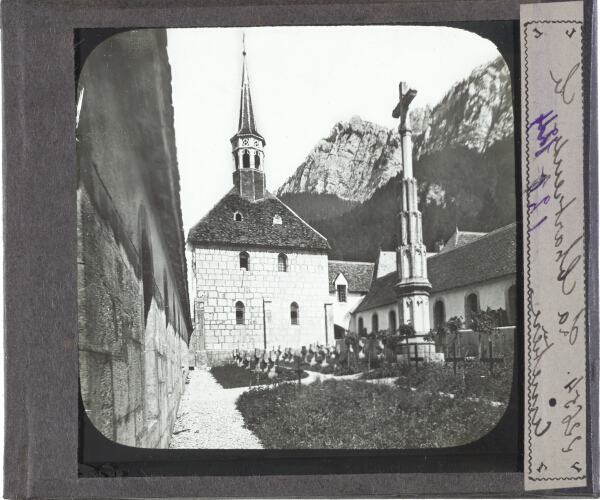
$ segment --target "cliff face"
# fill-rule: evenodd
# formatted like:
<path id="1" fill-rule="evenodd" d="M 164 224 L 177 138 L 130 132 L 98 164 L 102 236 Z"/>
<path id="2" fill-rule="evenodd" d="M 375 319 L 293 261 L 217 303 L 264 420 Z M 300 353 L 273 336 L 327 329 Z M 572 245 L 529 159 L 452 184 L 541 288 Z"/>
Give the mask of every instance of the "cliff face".
<path id="1" fill-rule="evenodd" d="M 456 148 L 464 148 L 483 154 L 492 144 L 513 136 L 513 116 L 510 74 L 503 60 L 500 56 L 494 61 L 476 68 L 468 78 L 454 85 L 435 107 L 418 108 L 409 113 L 413 132 L 413 157 L 416 162 L 424 155 L 439 153 Z M 327 138 L 321 140 L 295 172 L 277 191 L 278 196 L 288 193 L 336 194 L 341 199 L 363 202 L 402 170 L 400 137 L 397 132 L 360 119 L 356 116 L 349 121 L 336 124 Z M 440 198 L 441 187 L 436 185 L 429 198 L 442 202 Z"/>
<path id="2" fill-rule="evenodd" d="M 476 68 L 468 78 L 454 85 L 436 106 L 415 109 L 410 114 L 413 137 L 413 170 L 419 186 L 419 208 L 423 215 L 423 238 L 428 248 L 432 249 L 436 241 L 448 239 L 457 227 L 465 231 L 491 231 L 514 222 L 516 218 L 514 131 L 510 74 L 503 60 L 499 59 Z M 339 123 L 329 137 L 319 143 L 304 163 L 279 191 L 283 200 L 327 238 L 332 248 L 332 259 L 373 261 L 381 249 L 395 249 L 396 215 L 399 210 L 393 177 L 402 171 L 400 141 L 397 133 L 354 118 L 349 124 Z M 354 200 L 354 207 L 330 194 L 327 203 L 321 202 L 324 193 L 334 193 L 345 200 Z"/>
<path id="3" fill-rule="evenodd" d="M 333 194 L 345 200 L 363 201 L 371 197 L 374 191 L 385 184 L 402 170 L 400 139 L 398 133 L 372 123 L 361 120 L 357 115 L 348 122 L 340 122 L 335 125 L 327 138 L 321 140 L 295 172 L 277 191 L 278 195 L 293 193 Z"/>
<path id="4" fill-rule="evenodd" d="M 440 103 L 433 107 L 417 108 L 410 113 L 411 124 L 413 132 L 413 156 L 415 160 L 424 154 L 437 152 L 449 147 L 463 146 L 481 153 L 485 151 L 494 143 L 513 135 L 514 121 L 512 105 L 512 95 L 509 70 L 500 56 L 492 62 L 475 69 L 467 79 L 457 83 L 448 91 Z"/>

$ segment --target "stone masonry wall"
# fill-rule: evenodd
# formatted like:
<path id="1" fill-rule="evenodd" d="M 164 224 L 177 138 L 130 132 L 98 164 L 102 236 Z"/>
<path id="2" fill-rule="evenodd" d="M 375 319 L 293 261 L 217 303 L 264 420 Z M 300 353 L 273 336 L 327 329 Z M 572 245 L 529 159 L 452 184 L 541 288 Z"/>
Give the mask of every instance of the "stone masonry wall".
<path id="1" fill-rule="evenodd" d="M 78 202 L 78 276 L 79 364 L 81 395 L 87 417 L 104 436 L 120 444 L 137 447 L 168 448 L 188 370 L 188 344 L 191 326 L 186 288 L 181 286 L 178 276 L 185 275 L 185 257 L 172 250 L 179 248 L 184 252 L 181 221 L 178 209 L 178 186 L 171 101 L 170 72 L 166 50 L 166 33 L 162 30 L 138 30 L 117 35 L 101 43 L 86 60 L 79 81 L 79 96 L 83 95 L 77 135 L 77 150 L 79 169 Z"/>
<path id="2" fill-rule="evenodd" d="M 327 341 L 334 342 L 333 321 L 330 305 L 326 314 L 326 304 L 330 304 L 328 288 L 328 259 L 326 254 L 306 251 L 283 252 L 287 257 L 287 272 L 278 272 L 278 250 L 244 248 L 250 257 L 250 271 L 240 269 L 239 253 L 243 249 L 232 247 L 210 248 L 195 248 L 192 253 L 193 285 L 197 312 L 201 306 L 204 312 L 203 322 L 205 347 L 212 363 L 225 356 L 229 356 L 234 348 L 252 349 L 265 347 L 265 334 L 267 348 L 307 346 L 317 342 L 323 344 Z M 239 300 L 245 305 L 244 325 L 236 325 L 236 304 Z M 291 325 L 290 305 L 295 301 L 299 308 L 299 325 Z M 198 325 L 200 319 L 196 317 L 194 322 Z"/>

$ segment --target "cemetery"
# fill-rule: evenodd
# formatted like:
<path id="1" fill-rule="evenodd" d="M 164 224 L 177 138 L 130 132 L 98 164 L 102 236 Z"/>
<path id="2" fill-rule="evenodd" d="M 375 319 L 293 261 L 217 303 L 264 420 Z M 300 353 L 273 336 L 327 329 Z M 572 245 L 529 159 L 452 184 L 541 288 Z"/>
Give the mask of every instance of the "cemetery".
<path id="1" fill-rule="evenodd" d="M 234 350 L 229 363 L 211 368 L 211 373 L 224 388 L 247 387 L 237 399 L 236 405 L 244 420 L 244 427 L 252 432 L 265 448 L 282 449 L 325 448 L 412 448 L 457 446 L 479 439 L 494 428 L 506 410 L 513 385 L 514 330 L 497 328 L 489 312 L 480 312 L 473 322 L 473 330 L 462 330 L 462 318 L 452 318 L 425 337 L 417 336 L 413 329 L 404 325 L 396 332 L 383 331 L 363 337 L 349 333 L 334 346 L 312 345 L 298 349 L 276 347 L 270 350 Z"/>

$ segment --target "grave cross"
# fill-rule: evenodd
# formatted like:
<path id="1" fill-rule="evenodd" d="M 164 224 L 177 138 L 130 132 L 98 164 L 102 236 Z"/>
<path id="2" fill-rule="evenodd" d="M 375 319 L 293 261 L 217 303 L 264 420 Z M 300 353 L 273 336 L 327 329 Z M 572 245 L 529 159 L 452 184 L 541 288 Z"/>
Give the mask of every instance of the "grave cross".
<path id="1" fill-rule="evenodd" d="M 487 358 L 480 358 L 480 361 L 483 362 L 489 363 L 490 367 L 490 374 L 494 375 L 493 374 L 493 367 L 495 363 L 502 364 L 504 363 L 504 358 L 494 358 L 493 353 L 493 344 L 491 339 L 489 342 L 489 357 Z"/>
<path id="2" fill-rule="evenodd" d="M 301 369 L 301 358 L 299 355 L 297 358 L 298 368 L 295 370 L 293 371 L 296 372 L 298 375 L 298 384 L 300 387 L 301 383 L 301 377 L 304 370 Z"/>
<path id="3" fill-rule="evenodd" d="M 465 357 L 459 357 L 458 354 L 458 346 L 456 342 L 454 342 L 454 357 L 447 357 L 444 362 L 453 362 L 454 373 L 456 376 L 457 370 L 457 363 L 460 361 L 465 361 Z"/>
<path id="4" fill-rule="evenodd" d="M 414 358 L 410 358 L 410 353 L 409 356 L 409 361 L 415 361 L 416 372 L 418 372 L 418 365 L 419 361 L 424 361 L 424 358 L 418 356 L 418 346 L 417 344 L 413 344 L 415 349 L 414 348 L 415 353 L 415 357 Z"/>
<path id="5" fill-rule="evenodd" d="M 417 93 L 417 91 L 413 89 L 409 89 L 406 82 L 401 82 L 399 86 L 399 101 L 397 105 L 393 111 L 392 115 L 394 119 L 400 118 L 400 130 L 406 128 L 406 121 L 408 109 L 410 104 L 415 97 Z"/>

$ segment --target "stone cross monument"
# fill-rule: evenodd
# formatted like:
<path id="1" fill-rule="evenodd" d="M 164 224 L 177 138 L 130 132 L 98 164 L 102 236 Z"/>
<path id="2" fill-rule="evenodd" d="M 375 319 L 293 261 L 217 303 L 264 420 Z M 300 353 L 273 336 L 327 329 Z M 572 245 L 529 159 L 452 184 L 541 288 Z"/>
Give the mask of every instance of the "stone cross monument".
<path id="1" fill-rule="evenodd" d="M 401 210 L 398 215 L 398 228 L 397 267 L 399 281 L 394 287 L 398 300 L 400 319 L 404 324 L 412 324 L 418 335 L 425 335 L 430 331 L 429 308 L 429 292 L 431 285 L 427 277 L 427 269 L 426 248 L 423 243 L 422 230 L 422 216 L 418 209 L 417 182 L 412 173 L 412 142 L 410 126 L 407 119 L 408 107 L 416 95 L 416 90 L 410 89 L 405 82 L 400 82 L 400 101 L 391 115 L 395 118 L 400 118 L 399 132 L 401 137 L 403 165 L 403 171 L 400 183 L 400 204 Z M 422 338 L 417 340 L 422 342 Z"/>

